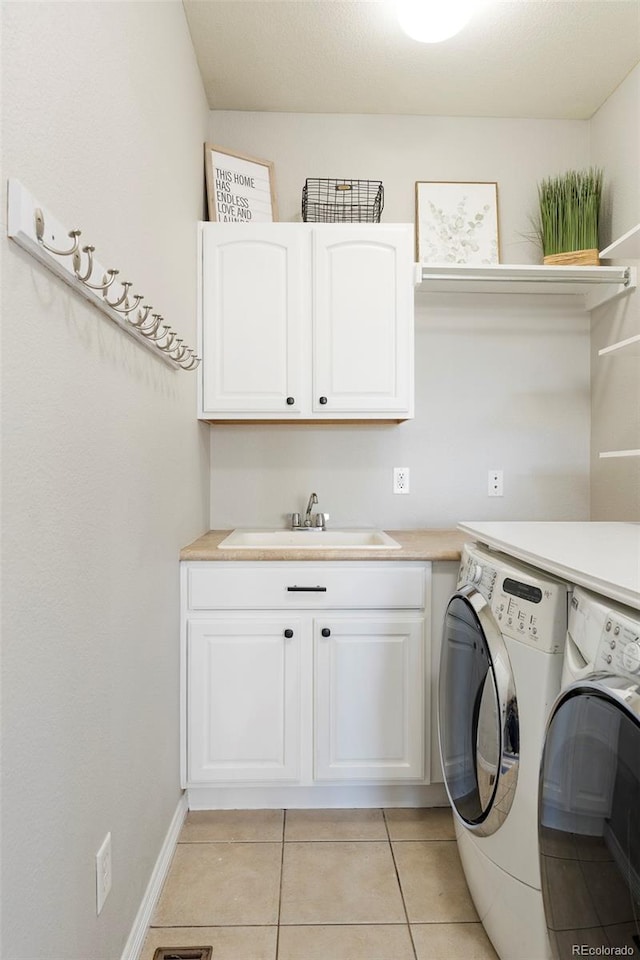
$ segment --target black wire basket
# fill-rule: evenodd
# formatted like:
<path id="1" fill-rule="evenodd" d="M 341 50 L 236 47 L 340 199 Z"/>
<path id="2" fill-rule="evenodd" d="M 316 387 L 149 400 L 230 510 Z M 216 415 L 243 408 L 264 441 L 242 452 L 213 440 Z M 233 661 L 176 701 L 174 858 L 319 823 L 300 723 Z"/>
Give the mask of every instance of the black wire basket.
<path id="1" fill-rule="evenodd" d="M 323 179 L 307 179 L 302 192 L 302 218 L 304 222 L 353 222 L 376 223 L 380 221 L 384 203 L 384 193 L 382 181 Z"/>

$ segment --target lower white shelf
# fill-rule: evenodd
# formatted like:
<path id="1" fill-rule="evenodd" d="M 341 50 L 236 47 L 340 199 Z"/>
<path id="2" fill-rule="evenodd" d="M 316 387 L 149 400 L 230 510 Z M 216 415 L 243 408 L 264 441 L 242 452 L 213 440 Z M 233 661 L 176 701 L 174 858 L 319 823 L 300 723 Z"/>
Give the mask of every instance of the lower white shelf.
<path id="1" fill-rule="evenodd" d="M 628 356 L 640 356 L 640 334 L 621 341 L 616 342 L 603 348 L 598 351 L 599 356 L 604 356 L 619 355 L 620 350 Z"/>
<path id="2" fill-rule="evenodd" d="M 613 458 L 636 457 L 640 457 L 640 449 L 634 449 L 630 450 L 611 451 L 601 452 L 599 455 L 600 458 Z"/>

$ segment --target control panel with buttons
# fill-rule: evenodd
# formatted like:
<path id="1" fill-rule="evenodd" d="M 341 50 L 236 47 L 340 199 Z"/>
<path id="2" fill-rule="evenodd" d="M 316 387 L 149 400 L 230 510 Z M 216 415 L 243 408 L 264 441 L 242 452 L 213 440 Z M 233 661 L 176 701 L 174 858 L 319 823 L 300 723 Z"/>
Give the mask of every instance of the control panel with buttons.
<path id="1" fill-rule="evenodd" d="M 500 632 L 549 653 L 555 653 L 563 651 L 566 631 L 567 601 L 567 586 L 563 583 L 520 564 L 510 558 L 483 550 L 475 545 L 466 544 L 463 549 L 457 587 L 472 583 L 490 605 Z"/>
<path id="2" fill-rule="evenodd" d="M 610 611 L 605 618 L 595 664 L 595 670 L 607 670 L 630 677 L 636 680 L 640 678 L 640 626 L 638 622 L 624 616 L 617 612 Z"/>

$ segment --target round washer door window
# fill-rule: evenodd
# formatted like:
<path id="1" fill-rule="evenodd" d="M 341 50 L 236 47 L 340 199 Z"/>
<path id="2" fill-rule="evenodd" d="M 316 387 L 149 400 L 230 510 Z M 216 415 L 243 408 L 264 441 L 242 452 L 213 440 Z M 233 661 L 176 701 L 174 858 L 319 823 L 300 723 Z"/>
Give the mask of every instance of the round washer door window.
<path id="1" fill-rule="evenodd" d="M 640 696 L 634 695 L 635 705 L 626 704 L 612 689 L 629 683 L 608 677 L 607 682 L 579 682 L 568 688 L 557 702 L 549 722 L 542 761 L 539 803 L 539 841 L 543 900 L 552 951 L 557 960 L 574 957 L 583 944 L 595 955 L 640 956 L 640 717 Z"/>
<path id="2" fill-rule="evenodd" d="M 464 588 L 449 601 L 445 617 L 439 681 L 439 725 L 440 749 L 446 788 L 453 807 L 467 826 L 484 835 L 494 832 L 504 820 L 513 798 L 519 755 L 518 715 L 511 671 L 504 643 L 484 598 L 473 588 Z"/>

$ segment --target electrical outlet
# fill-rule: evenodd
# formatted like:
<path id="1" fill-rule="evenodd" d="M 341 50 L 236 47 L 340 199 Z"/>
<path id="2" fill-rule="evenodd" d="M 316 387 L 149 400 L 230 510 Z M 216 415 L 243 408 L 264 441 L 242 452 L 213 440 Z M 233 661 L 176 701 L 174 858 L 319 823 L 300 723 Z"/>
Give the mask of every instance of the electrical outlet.
<path id="1" fill-rule="evenodd" d="M 96 855 L 96 904 L 97 914 L 99 915 L 103 909 L 104 903 L 111 889 L 112 883 L 112 865 L 111 842 L 111 836 L 110 831 L 106 836 L 101 846 Z"/>
<path id="2" fill-rule="evenodd" d="M 488 496 L 493 497 L 503 497 L 503 470 L 489 470 L 488 475 Z"/>
<path id="3" fill-rule="evenodd" d="M 408 467 L 397 467 L 393 469 L 393 494 L 409 494 L 410 490 L 410 471 Z"/>

